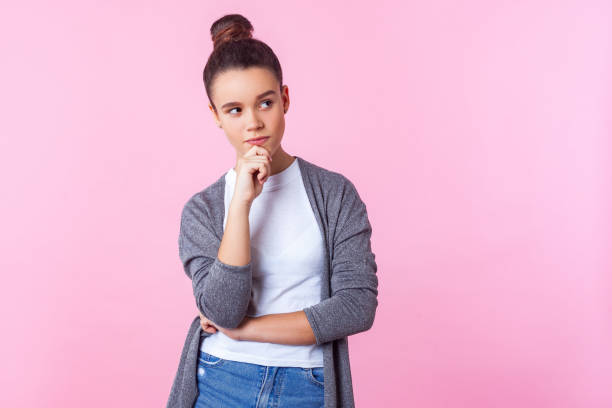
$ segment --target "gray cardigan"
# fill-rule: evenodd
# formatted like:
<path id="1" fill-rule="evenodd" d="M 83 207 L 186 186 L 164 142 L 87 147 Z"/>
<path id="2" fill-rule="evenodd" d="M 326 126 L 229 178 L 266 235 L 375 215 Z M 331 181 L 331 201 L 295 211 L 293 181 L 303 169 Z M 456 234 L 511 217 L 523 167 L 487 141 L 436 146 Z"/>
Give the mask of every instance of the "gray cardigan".
<path id="1" fill-rule="evenodd" d="M 354 402 L 347 336 L 368 330 L 372 327 L 377 306 L 378 287 L 377 268 L 370 240 L 372 231 L 365 206 L 352 182 L 339 173 L 325 169 L 294 155 L 298 162 L 306 192 L 325 243 L 327 260 L 321 282 L 321 302 L 303 309 L 312 328 L 317 344 L 323 346 L 324 366 L 324 408 L 343 408 L 354 407 Z M 197 308 L 208 318 L 222 327 L 236 328 L 245 316 L 251 295 L 252 265 L 236 266 L 225 264 L 216 257 L 223 234 L 225 174 L 214 183 L 191 197 L 182 209 L 179 238 L 179 255 L 186 274 L 191 279 Z M 183 347 L 177 372 L 174 378 L 166 408 L 192 408 L 198 396 L 197 373 L 198 356 L 201 338 L 211 335 L 202 330 L 198 315 L 192 322 Z"/>

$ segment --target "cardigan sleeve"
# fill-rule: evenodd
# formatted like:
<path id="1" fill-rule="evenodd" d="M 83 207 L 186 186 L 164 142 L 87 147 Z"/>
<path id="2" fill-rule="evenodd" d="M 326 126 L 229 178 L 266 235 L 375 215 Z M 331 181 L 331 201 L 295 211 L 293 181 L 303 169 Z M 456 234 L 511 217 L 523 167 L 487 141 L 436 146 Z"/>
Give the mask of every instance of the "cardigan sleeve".
<path id="1" fill-rule="evenodd" d="M 331 296 L 316 304 L 303 309 L 312 328 L 317 345 L 368 330 L 372 327 L 378 302 L 377 300 L 378 290 L 377 266 L 375 262 L 375 255 L 371 249 L 371 236 L 372 230 L 367 213 L 366 206 L 360 198 L 353 184 L 348 180 L 339 205 L 340 209 L 331 247 L 333 251 L 331 265 Z"/>
<path id="2" fill-rule="evenodd" d="M 180 229 L 178 241 L 180 258 L 185 272 L 192 281 L 193 291 L 197 307 L 202 314 L 219 326 L 226 328 L 236 328 L 245 317 L 251 295 L 252 264 L 238 266 L 226 264 L 219 260 L 217 255 L 221 241 L 214 233 L 211 219 L 203 201 L 192 198 L 185 204 L 181 216 Z"/>

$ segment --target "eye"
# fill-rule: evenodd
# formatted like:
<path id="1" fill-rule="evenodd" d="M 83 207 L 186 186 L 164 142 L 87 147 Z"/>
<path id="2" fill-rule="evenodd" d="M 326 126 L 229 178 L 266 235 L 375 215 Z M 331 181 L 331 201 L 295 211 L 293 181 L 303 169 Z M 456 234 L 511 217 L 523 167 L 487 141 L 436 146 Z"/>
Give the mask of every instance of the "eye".
<path id="1" fill-rule="evenodd" d="M 271 100 L 266 100 L 260 103 L 262 104 L 269 103 L 268 107 L 273 104 L 273 101 Z M 232 111 L 234 111 L 236 109 L 240 109 L 242 108 L 236 107 L 227 111 L 228 114 L 232 115 Z"/>

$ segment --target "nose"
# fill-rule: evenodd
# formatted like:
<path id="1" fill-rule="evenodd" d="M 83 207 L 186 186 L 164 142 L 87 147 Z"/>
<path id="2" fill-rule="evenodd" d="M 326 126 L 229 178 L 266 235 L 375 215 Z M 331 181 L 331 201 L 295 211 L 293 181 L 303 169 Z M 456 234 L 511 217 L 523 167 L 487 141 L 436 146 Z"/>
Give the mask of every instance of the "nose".
<path id="1" fill-rule="evenodd" d="M 251 109 L 248 114 L 247 121 L 247 130 L 249 131 L 256 130 L 260 129 L 263 125 L 263 123 L 256 112 Z"/>

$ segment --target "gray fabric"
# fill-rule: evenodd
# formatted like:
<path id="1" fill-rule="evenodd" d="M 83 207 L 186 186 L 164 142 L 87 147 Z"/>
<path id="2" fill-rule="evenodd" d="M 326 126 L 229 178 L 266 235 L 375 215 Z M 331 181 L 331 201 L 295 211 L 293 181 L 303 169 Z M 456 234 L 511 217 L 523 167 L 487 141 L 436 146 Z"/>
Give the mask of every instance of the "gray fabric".
<path id="1" fill-rule="evenodd" d="M 352 182 L 339 173 L 322 168 L 295 155 L 298 161 L 307 195 L 324 239 L 327 259 L 321 282 L 321 302 L 303 309 L 312 328 L 318 345 L 322 345 L 324 358 L 324 382 L 325 408 L 343 408 L 354 407 L 354 400 L 348 348 L 348 336 L 371 329 L 377 306 L 378 287 L 377 268 L 370 241 L 372 231 L 365 206 Z M 179 238 L 179 255 L 187 275 L 191 279 L 197 307 L 207 317 L 222 327 L 235 328 L 244 319 L 250 298 L 252 272 L 251 265 L 235 266 L 225 264 L 216 257 L 223 233 L 225 174 L 213 184 L 192 196 L 182 210 Z M 198 395 L 196 372 L 201 341 L 210 334 L 202 330 L 198 315 L 192 322 L 185 342 L 166 408 L 193 407 Z"/>

